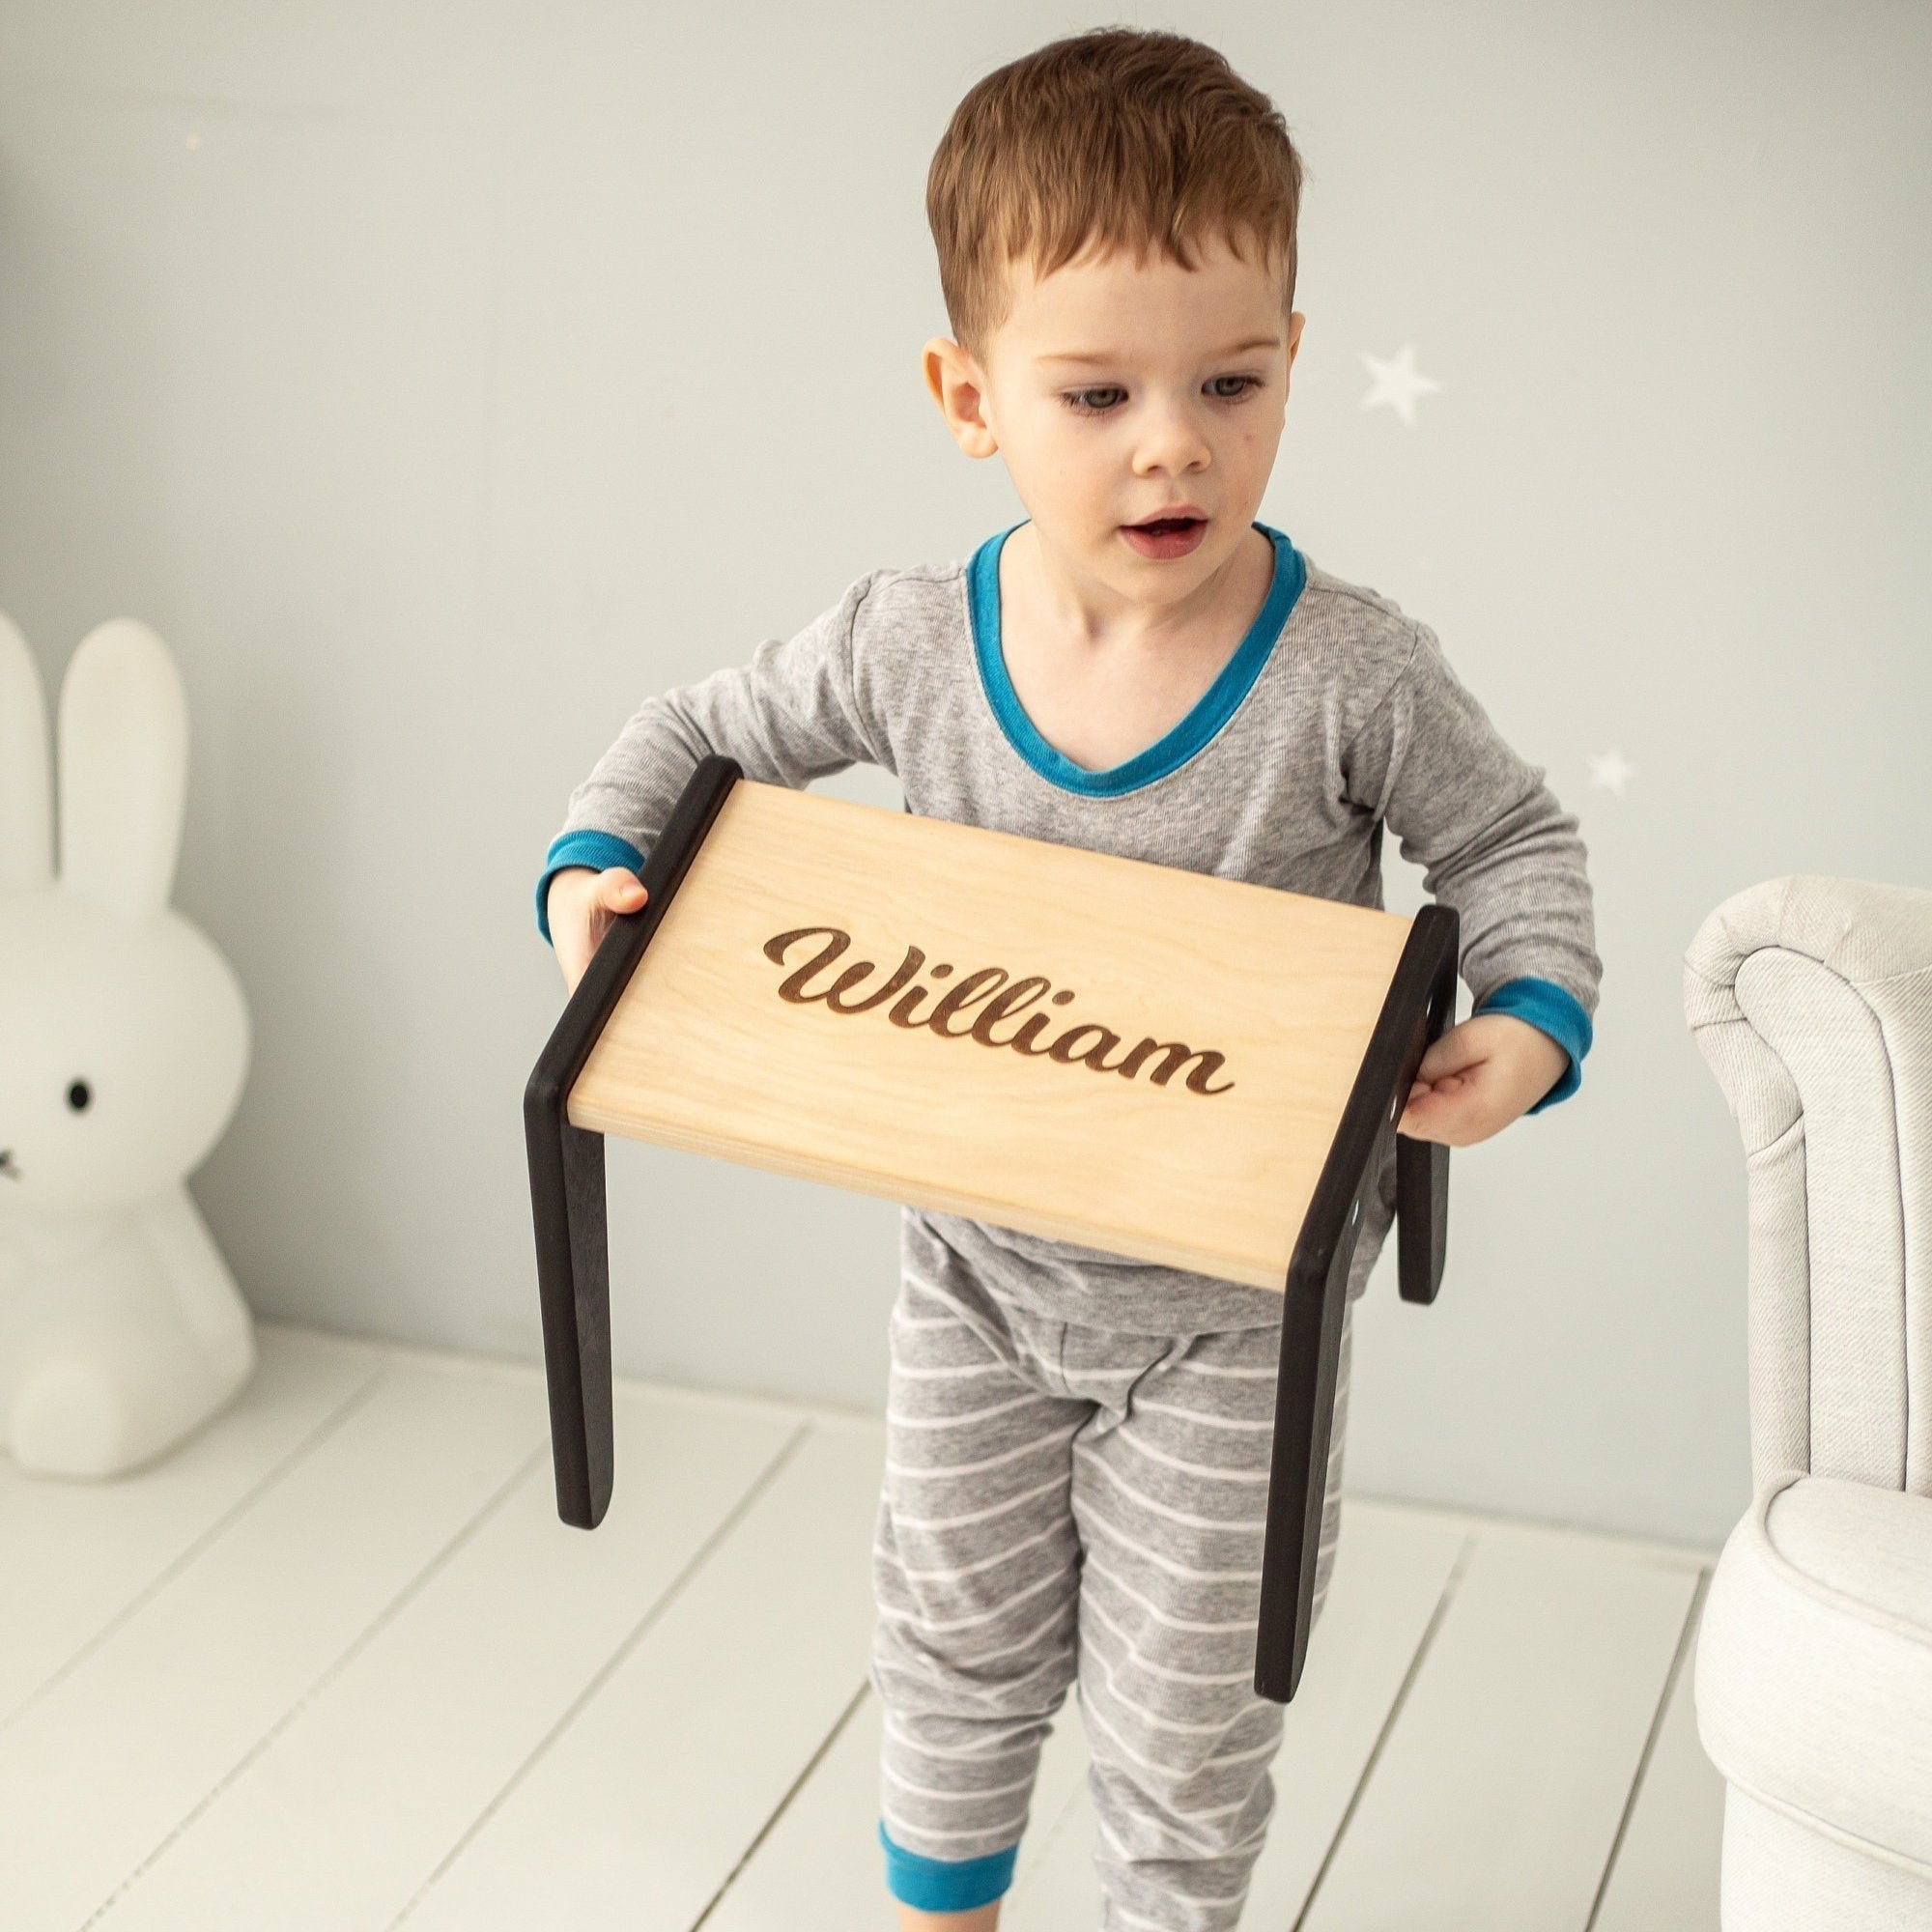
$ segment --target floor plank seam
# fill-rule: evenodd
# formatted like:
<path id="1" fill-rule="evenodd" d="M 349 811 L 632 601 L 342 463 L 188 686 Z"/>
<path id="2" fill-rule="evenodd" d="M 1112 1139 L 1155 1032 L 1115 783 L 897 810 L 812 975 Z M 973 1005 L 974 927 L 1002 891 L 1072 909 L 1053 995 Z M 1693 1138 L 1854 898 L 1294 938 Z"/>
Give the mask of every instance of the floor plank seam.
<path id="1" fill-rule="evenodd" d="M 1678 1681 L 1688 1659 L 1712 1572 L 1701 1571 L 1653 1715 L 1633 1780 L 1582 1932 L 1593 1932 L 1605 1902 Z"/>
<path id="2" fill-rule="evenodd" d="M 387 1372 L 379 1368 L 366 1382 L 359 1384 L 240 1498 L 171 1561 L 30 1694 L 0 1719 L 0 1735 L 4 1735 L 66 1680 L 226 1533 L 375 1395 Z"/>
<path id="3" fill-rule="evenodd" d="M 1671 1537 L 1514 1510 L 1491 1512 L 1450 1502 L 1406 1496 L 1387 1492 L 1345 1489 L 1343 1500 L 1416 1515 L 1426 1515 L 1476 1534 L 1494 1527 L 1530 1536 L 1595 1544 L 1622 1561 L 1642 1561 L 1677 1571 L 1704 1571 L 1713 1566 L 1722 1544 L 1687 1536 Z"/>
<path id="4" fill-rule="evenodd" d="M 640 1642 L 797 1455 L 811 1433 L 810 1425 L 801 1425 L 785 1441 L 674 1578 L 664 1588 L 611 1655 L 389 1922 L 384 1932 L 393 1932 L 411 1918 L 497 1813 L 565 1733 Z"/>
<path id="5" fill-rule="evenodd" d="M 691 1926 L 688 1932 L 699 1932 L 710 1918 L 842 1734 L 869 1693 L 869 1684 L 864 1682 L 745 1851 Z"/>
<path id="6" fill-rule="evenodd" d="M 420 1366 L 436 1402 L 461 1402 L 442 1376 L 466 1365 L 412 1348 L 291 1329 L 274 1383 L 229 1410 L 230 1437 L 120 1504 L 64 1483 L 0 1488 L 15 1547 L 0 1551 L 0 1571 L 44 1569 L 60 1595 L 33 1611 L 0 1712 L 0 1748 L 33 1817 L 43 1769 L 67 1780 L 79 1806 L 38 1855 L 64 1896 L 58 1925 L 78 1932 L 241 1904 L 237 1882 L 312 1913 L 324 1905 L 275 1840 L 320 1852 L 388 1818 L 370 1790 L 339 1785 L 371 1749 L 387 1790 L 413 1757 L 469 1739 L 479 1672 L 461 1656 L 439 1667 L 421 1720 L 394 1715 L 391 1669 L 457 1634 L 482 1644 L 473 1600 L 498 1597 L 526 1537 L 548 1521 L 546 1444 L 535 1375 L 491 1370 L 480 1381 L 537 1390 L 527 1402 L 474 1399 L 493 1428 L 490 1461 L 393 1519 L 407 1542 L 388 1541 L 324 1624 L 263 1619 L 257 1601 L 297 1605 L 283 1569 L 312 1478 L 327 1477 L 354 1518 L 366 1488 L 336 1476 L 372 1415 L 406 1414 Z M 1691 1678 L 1715 1562 L 1618 1534 L 1350 1493 L 1404 1594 L 1340 1648 L 1374 1664 L 1323 1719 L 1320 1804 L 1247 1900 L 1259 1932 L 1312 1932 L 1342 1920 L 1416 1923 L 1468 1883 L 1459 1924 L 1492 1923 L 1499 1884 L 1533 1853 L 1478 1829 L 1544 1797 L 1548 1780 L 1509 1725 L 1540 1715 L 1594 1767 L 1577 1796 L 1551 1798 L 1533 1922 L 1581 1932 L 1716 1920 L 1719 1782 L 1696 1748 Z M 877 1419 L 654 1384 L 620 1385 L 620 1401 L 661 1402 L 684 1440 L 731 1450 L 657 1547 L 647 1577 L 622 1569 L 585 1628 L 572 1588 L 541 1595 L 541 1684 L 467 1767 L 464 1791 L 415 1814 L 361 1888 L 364 1932 L 475 1916 L 512 1879 L 543 1919 L 543 1888 L 567 1886 L 585 1848 L 559 1803 L 592 1763 L 624 1831 L 657 1832 L 662 1733 L 647 1721 L 640 1758 L 604 1718 L 721 1648 L 709 1609 L 829 1455 L 843 1497 Z M 663 1856 L 681 1859 L 676 1895 L 657 1898 L 662 1932 L 710 1932 L 755 1923 L 870 1924 L 878 1881 L 864 1762 L 879 1708 L 854 1652 L 813 1649 L 813 1693 L 753 1765 L 730 1731 L 701 1730 L 705 1779 L 730 1794 L 731 1823 L 688 1851 L 683 1832 L 630 1861 L 647 1917 Z M 1074 1778 L 1077 1690 L 1057 1716 L 1065 1740 L 1012 1889 L 1015 1921 L 1091 1924 L 1093 1813 Z M 253 1617 L 248 1676 L 217 1725 L 190 1720 L 184 1757 L 166 1683 L 185 1667 L 157 1640 L 180 1625 L 192 1638 L 204 1601 Z M 326 1838 L 288 1804 L 292 1775 L 331 1780 L 340 1821 Z M 235 1675 L 226 1644 L 193 1641 L 192 1679 L 220 1688 Z M 747 1700 L 723 1663 L 716 1687 L 753 1737 L 776 1709 Z M 709 1690 L 675 1704 L 677 1722 L 706 1723 Z M 157 1788 L 140 1767 L 163 1747 L 171 1760 Z M 840 1595 L 837 1629 L 854 1628 L 859 1603 Z M 680 1491 L 684 1452 L 662 1459 Z"/>
<path id="7" fill-rule="evenodd" d="M 1473 1531 L 1464 1538 L 1409 1662 L 1307 1892 L 1290 1932 L 1303 1932 L 1325 1880 L 1440 1628 L 1457 1594 L 1479 1538 Z"/>
<path id="8" fill-rule="evenodd" d="M 820 1426 L 836 1431 L 862 1434 L 883 1432 L 883 1409 L 864 1405 L 667 1381 L 649 1376 L 614 1375 L 612 1388 L 619 1397 L 700 1407 L 709 1411 Z M 541 1357 L 529 1358 L 450 1348 L 259 1317 L 257 1326 L 313 1339 L 396 1366 L 416 1366 L 465 1375 L 512 1386 L 544 1386 L 545 1373 Z"/>
<path id="9" fill-rule="evenodd" d="M 522 1488 L 547 1452 L 548 1443 L 539 1443 L 446 1543 L 214 1784 L 82 1923 L 81 1932 L 89 1932 L 168 1852 L 333 1682 L 396 1618 Z"/>

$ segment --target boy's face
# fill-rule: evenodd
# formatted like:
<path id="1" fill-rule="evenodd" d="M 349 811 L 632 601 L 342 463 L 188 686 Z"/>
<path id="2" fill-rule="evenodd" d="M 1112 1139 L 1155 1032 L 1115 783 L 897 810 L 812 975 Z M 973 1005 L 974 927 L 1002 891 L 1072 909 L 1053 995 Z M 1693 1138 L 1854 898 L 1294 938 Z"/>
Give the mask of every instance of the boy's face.
<path id="1" fill-rule="evenodd" d="M 1257 514 L 1282 432 L 1290 371 L 1305 318 L 1283 315 L 1279 268 L 1251 246 L 1246 260 L 1212 239 L 1201 244 L 1192 270 L 1159 254 L 1140 262 L 1123 253 L 1078 260 L 1043 278 L 1015 262 L 1008 315 L 974 355 L 952 341 L 934 341 L 925 350 L 926 379 L 961 448 L 977 458 L 1001 452 L 1043 548 L 1089 584 L 1129 603 L 1163 605 L 1184 599 L 1229 561 Z"/>

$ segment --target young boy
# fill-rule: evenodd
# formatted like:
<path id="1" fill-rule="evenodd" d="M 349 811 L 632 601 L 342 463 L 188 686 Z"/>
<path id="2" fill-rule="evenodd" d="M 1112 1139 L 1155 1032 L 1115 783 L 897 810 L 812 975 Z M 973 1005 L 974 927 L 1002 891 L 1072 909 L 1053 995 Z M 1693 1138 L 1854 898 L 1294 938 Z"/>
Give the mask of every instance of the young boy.
<path id="1" fill-rule="evenodd" d="M 953 337 L 926 345 L 924 376 L 950 430 L 969 457 L 1003 456 L 1029 519 L 957 564 L 871 574 L 794 639 L 643 705 L 574 796 L 537 895 L 566 979 L 574 985 L 612 916 L 643 904 L 636 870 L 697 759 L 726 752 L 754 779 L 797 786 L 864 759 L 896 773 L 911 810 L 1373 907 L 1385 822 L 1463 923 L 1462 968 L 1477 1009 L 1429 1052 L 1400 1125 L 1409 1135 L 1466 1146 L 1575 1090 L 1600 973 L 1577 828 L 1449 671 L 1433 634 L 1375 592 L 1333 579 L 1256 517 L 1273 462 L 1304 317 L 1293 309 L 1299 162 L 1279 114 L 1208 48 L 1169 34 L 1108 30 L 1055 43 L 986 77 L 962 101 L 932 162 L 927 200 Z M 1042 1738 L 1076 1679 L 1089 1740 L 1107 1926 L 1214 1932 L 1235 1926 L 1268 1820 L 1282 1712 L 1250 1689 L 1280 1308 L 1278 1295 L 931 1212 L 906 1210 L 892 1358 L 872 1677 L 886 1715 L 881 1823 L 889 1883 L 905 1932 L 987 1932 L 1009 1880 Z M 1318 1589 L 1332 1561 L 1347 1382 L 1345 1352 Z M 1359 1292 L 1391 1217 L 1387 1184 L 1359 1244 L 1350 1293 Z"/>

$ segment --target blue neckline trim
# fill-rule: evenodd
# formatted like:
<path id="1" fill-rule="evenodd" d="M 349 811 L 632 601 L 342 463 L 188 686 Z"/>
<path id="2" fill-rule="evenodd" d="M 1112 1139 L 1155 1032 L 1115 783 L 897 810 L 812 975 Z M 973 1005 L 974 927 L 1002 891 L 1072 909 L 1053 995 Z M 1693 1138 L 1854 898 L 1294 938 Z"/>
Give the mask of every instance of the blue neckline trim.
<path id="1" fill-rule="evenodd" d="M 1027 716 L 1009 678 L 1001 641 L 1000 555 L 1015 526 L 984 541 L 970 558 L 967 580 L 970 625 L 982 690 L 1009 744 L 1036 773 L 1062 789 L 1086 796 L 1116 797 L 1143 787 L 1174 772 L 1204 749 L 1233 717 L 1264 666 L 1306 583 L 1306 561 L 1285 534 L 1258 522 L 1254 525 L 1274 546 L 1275 571 L 1265 602 L 1238 647 L 1189 713 L 1162 737 L 1122 764 L 1099 772 L 1081 768 L 1046 742 Z"/>

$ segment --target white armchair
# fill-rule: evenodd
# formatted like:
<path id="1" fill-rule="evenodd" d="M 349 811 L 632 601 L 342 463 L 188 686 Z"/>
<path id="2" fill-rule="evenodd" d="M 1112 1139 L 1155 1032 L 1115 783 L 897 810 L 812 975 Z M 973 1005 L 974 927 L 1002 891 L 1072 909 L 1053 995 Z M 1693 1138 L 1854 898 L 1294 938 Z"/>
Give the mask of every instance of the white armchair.
<path id="1" fill-rule="evenodd" d="M 1703 1745 L 1727 1782 L 1721 1896 L 1723 1932 L 1925 1932 L 1932 1927 L 1932 892 L 1819 877 L 1774 880 L 1731 898 L 1705 923 L 1687 955 L 1686 1014 L 1739 1125 L 1747 1154 L 1749 1216 L 1749 1390 L 1755 1503 L 1728 1540 L 1710 1590 L 1696 1656 L 1696 1707 Z"/>

